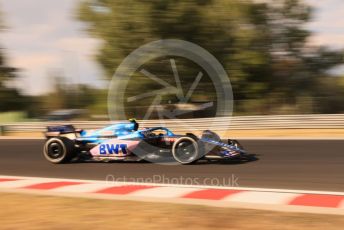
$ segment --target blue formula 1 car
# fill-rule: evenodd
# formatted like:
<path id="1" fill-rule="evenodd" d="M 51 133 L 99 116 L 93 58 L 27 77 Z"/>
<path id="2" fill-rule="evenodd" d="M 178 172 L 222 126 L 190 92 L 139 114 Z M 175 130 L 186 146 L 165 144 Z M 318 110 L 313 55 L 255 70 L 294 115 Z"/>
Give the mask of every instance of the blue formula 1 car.
<path id="1" fill-rule="evenodd" d="M 177 135 L 167 128 L 163 127 L 145 128 L 139 130 L 139 125 L 134 119 L 129 122 L 116 124 L 97 130 L 77 130 L 73 125 L 53 126 L 48 126 L 45 135 L 47 139 L 45 143 L 43 152 L 46 159 L 52 163 L 63 163 L 77 159 L 92 161 L 112 161 L 116 160 L 129 161 L 133 161 L 144 160 L 152 162 L 178 162 L 181 164 L 190 164 L 202 159 L 237 159 L 241 160 L 248 159 L 250 155 L 245 152 L 238 141 L 229 139 L 223 140 L 215 133 L 206 129 L 200 137 L 190 133 L 183 135 Z"/>

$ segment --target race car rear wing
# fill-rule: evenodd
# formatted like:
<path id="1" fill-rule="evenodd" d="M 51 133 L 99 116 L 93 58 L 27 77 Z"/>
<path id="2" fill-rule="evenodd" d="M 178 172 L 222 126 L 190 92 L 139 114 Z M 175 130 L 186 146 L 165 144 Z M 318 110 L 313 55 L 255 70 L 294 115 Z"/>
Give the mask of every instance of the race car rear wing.
<path id="1" fill-rule="evenodd" d="M 53 137 L 60 136 L 66 134 L 72 134 L 70 133 L 76 134 L 81 132 L 82 130 L 77 129 L 72 125 L 62 125 L 58 126 L 49 126 L 47 127 L 47 131 L 44 133 L 46 137 Z"/>

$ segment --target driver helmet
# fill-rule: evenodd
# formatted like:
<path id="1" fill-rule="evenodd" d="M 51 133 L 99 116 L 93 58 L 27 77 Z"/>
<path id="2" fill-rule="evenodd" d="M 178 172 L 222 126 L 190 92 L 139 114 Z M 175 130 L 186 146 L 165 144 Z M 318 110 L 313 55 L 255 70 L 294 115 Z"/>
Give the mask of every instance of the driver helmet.
<path id="1" fill-rule="evenodd" d="M 137 123 L 135 118 L 130 118 L 129 121 L 130 122 L 134 124 L 134 126 L 133 130 L 136 131 L 138 130 L 139 124 Z"/>

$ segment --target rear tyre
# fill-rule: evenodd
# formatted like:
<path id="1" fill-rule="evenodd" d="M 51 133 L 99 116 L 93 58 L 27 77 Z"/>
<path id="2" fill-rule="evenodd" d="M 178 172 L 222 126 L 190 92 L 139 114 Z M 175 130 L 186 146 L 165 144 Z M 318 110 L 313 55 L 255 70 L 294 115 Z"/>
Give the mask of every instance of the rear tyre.
<path id="1" fill-rule="evenodd" d="M 65 137 L 55 137 L 47 140 L 44 146 L 43 153 L 44 157 L 50 162 L 56 164 L 64 163 L 69 161 L 73 159 L 75 156 L 74 142 L 71 140 Z"/>
<path id="2" fill-rule="evenodd" d="M 191 137 L 182 137 L 175 141 L 172 147 L 172 154 L 174 159 L 178 162 L 182 164 L 191 164 L 197 161 L 201 156 L 201 151 L 199 147 L 199 145 L 195 139 Z"/>

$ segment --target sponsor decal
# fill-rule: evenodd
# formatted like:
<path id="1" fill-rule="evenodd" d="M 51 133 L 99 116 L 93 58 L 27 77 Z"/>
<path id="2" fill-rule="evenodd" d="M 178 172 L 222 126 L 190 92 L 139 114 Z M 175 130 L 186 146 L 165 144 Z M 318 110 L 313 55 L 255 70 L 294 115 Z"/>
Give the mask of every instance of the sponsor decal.
<path id="1" fill-rule="evenodd" d="M 123 153 L 125 156 L 127 153 L 127 144 L 102 144 L 100 145 L 99 146 L 99 153 L 102 154 L 116 154 Z"/>
<path id="2" fill-rule="evenodd" d="M 165 137 L 164 140 L 164 141 L 169 142 L 175 142 L 176 138 Z"/>

